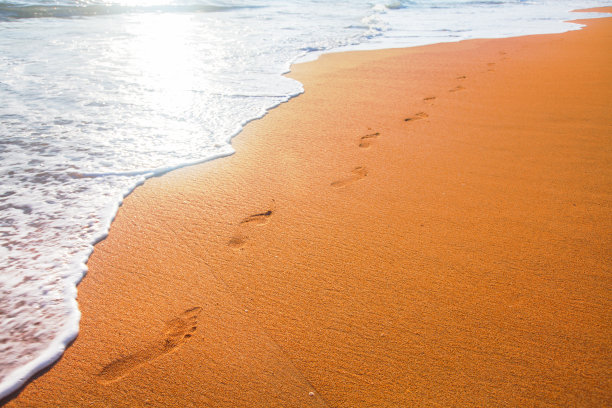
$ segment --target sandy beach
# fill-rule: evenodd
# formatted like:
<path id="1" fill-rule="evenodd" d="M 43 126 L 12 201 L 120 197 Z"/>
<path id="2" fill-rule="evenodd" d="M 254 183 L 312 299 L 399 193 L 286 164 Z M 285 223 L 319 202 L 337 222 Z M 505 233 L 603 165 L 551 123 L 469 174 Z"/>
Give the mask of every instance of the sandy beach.
<path id="1" fill-rule="evenodd" d="M 306 92 L 249 124 L 233 141 L 235 155 L 150 179 L 125 199 L 106 239 L 97 245 L 88 264 L 89 272 L 77 289 L 82 316 L 80 334 L 60 361 L 6 402 L 6 407 L 209 407 L 612 406 L 612 281 L 610 277 L 612 240 L 612 19 L 583 20 L 584 29 L 561 34 L 469 41 L 404 49 L 326 54 L 317 61 L 295 65 L 289 75 L 303 83 Z"/>

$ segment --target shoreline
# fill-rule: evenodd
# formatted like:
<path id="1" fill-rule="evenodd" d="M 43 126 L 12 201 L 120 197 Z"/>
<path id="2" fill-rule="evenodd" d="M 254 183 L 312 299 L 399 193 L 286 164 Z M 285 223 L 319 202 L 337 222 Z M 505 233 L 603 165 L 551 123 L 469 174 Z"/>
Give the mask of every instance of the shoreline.
<path id="1" fill-rule="evenodd" d="M 76 285 L 74 284 L 68 288 L 69 293 L 73 290 L 76 294 L 76 286 L 82 279 L 87 269 L 85 264 L 93 250 L 93 246 L 105 238 L 108 234 L 109 226 L 124 198 L 149 178 L 162 176 L 170 171 L 207 162 L 233 154 L 233 152 L 219 153 L 204 159 L 169 167 L 164 167 L 147 170 L 139 170 L 131 172 L 81 173 L 85 177 L 96 177 L 102 175 L 142 175 L 142 179 L 138 181 L 112 206 L 114 210 L 108 212 L 114 214 L 102 223 L 108 225 L 103 231 L 94 238 L 89 249 L 82 252 L 88 254 L 83 257 L 83 262 L 77 261 L 75 268 L 81 276 L 75 276 Z M 74 324 L 67 324 L 66 335 L 57 337 L 46 353 L 30 363 L 21 367 L 21 374 L 12 376 L 19 378 L 17 382 L 0 390 L 0 403 L 5 395 L 9 395 L 15 390 L 19 390 L 33 375 L 51 365 L 62 355 L 66 345 L 71 344 L 78 333 L 78 324 L 80 312 L 76 304 L 76 297 L 68 299 L 74 303 L 74 318 L 68 320 Z M 365 49 L 330 51 L 331 54 L 358 51 L 367 51 Z M 299 58 L 291 66 L 302 62 L 315 61 L 318 56 L 313 59 L 309 58 L 303 59 Z M 251 121 L 261 119 L 265 114 L 249 120 L 241 124 L 242 128 Z M 598 8 L 579 10 L 586 12 L 592 11 L 597 12 Z M 239 131 L 229 136 L 229 143 Z M 266 113 L 278 106 L 276 105 L 266 109 Z M 568 28 L 568 32 L 580 28 Z M 300 95 L 298 94 L 290 96 L 290 99 Z M 391 47 L 387 49 L 402 49 Z M 572 23 L 570 20 L 565 23 Z M 27 372 L 31 374 L 22 374 Z"/>
<path id="2" fill-rule="evenodd" d="M 321 91 L 312 95 L 298 97 L 268 113 L 265 118 L 246 126 L 242 133 L 234 139 L 234 147 L 238 153 L 230 157 L 175 171 L 159 179 L 150 179 L 126 199 L 111 229 L 116 234 L 98 245 L 90 261 L 90 271 L 87 277 L 79 286 L 79 303 L 85 306 L 82 331 L 73 347 L 68 350 L 64 358 L 45 375 L 31 384 L 12 402 L 19 406 L 20 399 L 27 406 L 27 401 L 48 401 L 44 394 L 65 398 L 60 385 L 53 386 L 52 376 L 56 375 L 64 381 L 72 382 L 74 388 L 67 387 L 72 402 L 86 395 L 100 397 L 100 401 L 112 401 L 116 404 L 141 401 L 142 395 L 127 395 L 147 378 L 147 368 L 160 372 L 166 372 L 178 384 L 185 386 L 186 374 L 177 373 L 184 367 L 192 368 L 191 374 L 198 371 L 188 356 L 196 351 L 204 351 L 214 363 L 204 368 L 196 382 L 218 398 L 208 402 L 216 405 L 248 403 L 255 401 L 271 406 L 282 401 L 308 405 L 315 402 L 342 405 L 362 386 L 350 386 L 352 377 L 356 384 L 365 379 L 378 379 L 380 385 L 392 380 L 375 368 L 385 365 L 385 357 L 374 352 L 369 356 L 363 354 L 369 349 L 365 346 L 380 345 L 381 338 L 393 337 L 387 342 L 383 342 L 392 356 L 399 350 L 409 350 L 407 343 L 402 343 L 400 329 L 406 329 L 413 346 L 419 346 L 424 354 L 428 342 L 419 343 L 418 339 L 426 334 L 414 330 L 428 330 L 417 322 L 417 317 L 407 312 L 413 320 L 392 323 L 388 329 L 375 330 L 362 325 L 373 322 L 389 314 L 366 311 L 366 304 L 359 304 L 348 295 L 348 291 L 361 302 L 371 301 L 384 311 L 389 312 L 391 305 L 374 292 L 382 285 L 381 293 L 394 295 L 403 301 L 402 308 L 408 308 L 407 299 L 387 285 L 387 277 L 380 274 L 379 268 L 395 272 L 390 280 L 397 286 L 420 293 L 422 302 L 426 297 L 419 291 L 426 287 L 433 288 L 447 287 L 452 281 L 457 287 L 469 292 L 470 288 L 457 276 L 449 277 L 449 282 L 431 281 L 424 273 L 433 265 L 448 272 L 454 269 L 444 269 L 445 263 L 464 266 L 488 264 L 475 255 L 477 246 L 469 234 L 446 228 L 440 221 L 461 220 L 463 216 L 475 223 L 467 225 L 473 227 L 479 219 L 477 206 L 472 207 L 466 203 L 466 193 L 462 196 L 444 176 L 460 181 L 450 170 L 451 165 L 460 165 L 449 151 L 458 143 L 469 143 L 456 134 L 451 142 L 445 134 L 454 128 L 437 122 L 448 119 L 456 125 L 467 127 L 455 111 L 456 103 L 467 104 L 459 107 L 468 115 L 472 109 L 478 111 L 478 103 L 462 95 L 477 91 L 486 94 L 482 82 L 494 86 L 496 82 L 482 75 L 497 75 L 498 71 L 511 72 L 501 66 L 510 64 L 512 53 L 523 55 L 520 47 L 526 43 L 531 47 L 546 40 L 534 38 L 550 36 L 543 35 L 497 40 L 472 40 L 460 43 L 377 51 L 378 57 L 364 57 L 363 52 L 347 53 L 338 57 L 324 56 L 318 61 L 295 66 L 289 77 L 310 78 L 304 83 L 308 93 L 309 80 Z M 327 91 L 323 86 L 332 74 L 347 93 L 354 86 L 344 84 L 343 72 L 355 72 L 360 65 L 368 66 L 361 73 L 368 82 L 378 86 L 360 90 L 360 97 L 346 100 L 340 91 Z M 399 151 L 411 155 L 430 171 L 428 180 L 441 183 L 449 190 L 436 196 L 422 181 L 409 179 L 414 191 L 409 191 L 404 184 L 406 175 L 419 174 L 420 167 L 397 157 Z M 476 260 L 468 259 L 457 248 L 441 257 L 444 261 L 438 261 L 435 237 L 440 237 L 442 232 L 451 233 L 451 243 L 461 245 L 463 241 L 475 245 L 467 250 Z M 389 81 L 397 81 L 407 95 L 422 93 L 418 99 L 406 101 L 394 94 L 395 103 L 383 109 L 377 106 L 377 88 L 393 93 Z M 481 288 L 482 292 L 456 310 L 451 307 L 443 310 L 454 318 L 477 314 L 473 309 L 481 301 L 490 302 L 493 294 Z M 405 212 L 399 204 L 399 199 L 418 204 L 421 198 L 428 203 L 445 202 L 449 204 L 459 202 L 461 211 L 436 208 L 430 213 L 417 206 Z M 556 237 L 562 229 L 557 225 L 530 235 L 524 225 L 509 223 L 516 235 L 533 239 Z M 324 104 L 346 107 L 366 114 L 353 123 L 350 119 L 355 116 L 330 115 L 324 110 L 309 105 Z M 463 53 L 482 59 L 482 67 L 464 56 L 460 61 L 461 69 L 448 67 L 448 60 L 437 61 L 438 55 Z M 313 384 L 313 373 L 321 374 L 321 368 L 330 360 L 337 371 L 325 384 Z M 406 61 L 407 56 L 430 63 L 427 58 L 434 59 L 434 66 L 445 75 L 441 80 L 413 62 Z M 404 268 L 408 263 L 420 273 L 410 277 L 424 286 L 408 285 L 401 276 L 395 260 Z M 403 72 L 396 66 L 391 68 L 378 64 L 374 60 L 403 63 L 415 69 L 400 79 L 388 73 Z M 516 299 L 502 299 L 521 311 L 530 310 L 524 302 L 537 293 L 521 294 L 513 293 Z M 362 379 L 354 379 L 359 361 L 352 361 L 357 365 L 346 364 L 340 357 L 348 358 L 352 354 L 364 357 Z M 328 388 L 339 378 L 350 385 L 336 396 L 337 400 L 330 401 Z M 195 396 L 184 391 L 190 387 L 175 389 L 169 385 L 176 402 L 187 402 Z M 159 346 L 154 336 L 163 332 L 169 329 L 171 333 L 170 350 Z M 354 347 L 334 354 L 331 349 L 341 339 L 355 341 Z M 467 197 L 476 197 L 490 210 L 495 206 L 487 197 L 483 197 L 473 185 Z M 301 270 L 296 283 L 283 276 L 286 264 Z M 301 139 L 287 142 L 273 161 L 273 152 L 265 151 L 277 149 L 293 133 L 285 129 L 294 129 Z M 437 306 L 441 307 L 452 300 L 450 295 L 433 291 Z M 501 311 L 490 309 L 485 332 L 490 336 L 494 330 L 492 324 L 494 312 L 504 315 Z M 118 275 L 122 275 L 133 294 L 130 299 L 122 299 L 120 285 L 125 281 Z M 430 246 L 419 246 L 408 242 L 406 235 L 425 238 Z M 310 357 L 314 343 L 323 345 L 325 358 Z M 529 252 L 530 246 L 511 241 L 509 235 L 503 237 L 512 248 Z M 477 116 L 470 119 L 484 128 L 504 131 Z M 317 280 L 307 274 L 319 269 L 312 259 L 323 261 L 323 274 Z M 319 133 L 322 122 L 326 123 L 327 134 L 335 129 L 340 134 L 321 139 Z M 361 272 L 350 276 L 363 287 L 354 286 L 344 275 L 352 270 L 367 270 L 369 275 Z M 503 42 L 508 49 L 502 54 L 490 51 L 496 41 Z M 370 247 L 351 242 L 357 234 L 363 234 Z M 609 247 L 609 241 L 601 234 L 597 254 Z M 107 360 L 92 358 L 96 350 L 109 350 Z M 479 149 L 465 151 L 464 159 L 480 158 Z M 565 129 L 577 129 L 580 120 L 569 117 Z M 434 319 L 432 327 L 448 330 L 458 330 Z M 409 248 L 426 257 L 405 256 L 400 252 Z M 184 282 L 168 282 L 166 273 L 177 274 Z M 564 187 L 543 179 L 552 193 Z M 219 379 L 219 390 L 205 380 L 207 375 Z M 220 345 L 229 343 L 231 351 L 238 353 L 235 357 L 220 349 Z M 381 220 L 363 219 L 373 208 Z M 421 225 L 409 225 L 409 216 L 420 216 Z M 443 153 L 448 162 L 429 155 L 430 150 Z M 534 191 L 539 182 L 534 178 L 530 191 L 533 197 L 543 198 Z M 456 333 L 457 339 L 470 340 L 464 343 L 479 346 L 476 338 L 463 338 Z M 480 182 L 479 187 L 490 187 L 495 184 L 493 178 Z M 272 143 L 261 143 L 261 135 L 270 132 Z M 97 338 L 96 333 L 113 333 L 112 340 Z M 505 216 L 516 221 L 517 214 L 505 208 L 499 208 L 506 211 Z M 404 376 L 415 375 L 413 368 L 396 371 Z M 484 225 L 474 231 L 489 233 L 489 239 L 494 233 Z M 285 107 L 290 104 L 298 113 L 307 112 L 298 118 Z M 101 287 L 111 289 L 104 299 L 99 299 Z M 433 173 L 428 159 L 434 160 L 440 174 Z M 508 184 L 518 190 L 525 190 L 515 179 Z M 503 172 L 495 175 L 507 181 L 514 176 Z M 558 220 L 548 211 L 545 219 L 552 224 Z M 587 29 L 552 35 L 567 38 L 569 33 L 581 33 Z M 308 239 L 296 234 L 292 231 L 298 225 Z M 405 397 L 397 403 L 426 401 Z M 154 394 L 164 388 L 158 380 L 153 388 Z M 567 243 L 565 248 L 580 253 L 585 248 L 575 248 Z M 586 226 L 581 225 L 581 239 L 587 239 Z M 532 276 L 520 276 L 531 284 L 538 280 Z M 251 353 L 239 352 L 245 345 L 253 346 Z M 424 136 L 428 133 L 439 139 L 434 144 Z M 397 111 L 388 112 L 397 105 L 404 113 L 400 119 Z M 320 248 L 328 249 L 330 254 L 322 256 L 316 251 Z M 238 385 L 227 386 L 228 379 L 239 379 Z M 600 296 L 599 303 L 606 304 L 605 293 L 597 292 Z M 449 358 L 450 354 L 433 353 L 436 358 Z M 586 20 L 588 26 L 601 26 L 605 24 Z M 135 329 L 129 333 L 117 331 L 117 327 Z M 462 366 L 456 361 L 444 360 L 452 367 Z M 488 140 L 484 146 L 495 152 L 496 148 Z M 387 75 L 386 84 L 376 78 L 380 74 Z M 565 208 L 556 207 L 565 216 L 572 216 Z M 540 126 L 535 134 L 545 133 L 547 126 Z M 541 146 L 528 145 L 541 155 Z M 191 202 L 184 211 L 177 208 L 186 202 Z M 449 340 L 447 347 L 463 348 Z M 380 163 L 386 163 L 388 168 L 375 170 Z M 82 373 L 85 378 L 74 380 L 75 373 Z M 434 229 L 423 233 L 419 228 L 427 226 Z M 232 191 L 241 191 L 241 197 L 232 197 Z M 492 191 L 508 199 L 499 188 Z M 283 203 L 298 204 L 295 208 L 287 208 Z M 473 355 L 478 349 L 472 348 L 464 353 Z M 304 292 L 312 290 L 319 296 L 313 297 Z M 381 337 L 375 342 L 371 337 L 375 332 Z M 115 392 L 128 399 L 116 400 Z M 403 362 L 401 355 L 397 353 L 395 362 Z M 406 136 L 411 141 L 416 145 L 406 146 Z M 200 293 L 203 290 L 211 297 L 204 299 Z M 159 399 L 155 404 L 165 404 L 169 400 Z M 132 251 L 140 255 L 143 259 L 134 259 Z M 287 399 L 272 399 L 271 395 L 283 396 Z M 424 304 L 420 303 L 422 313 L 429 308 Z M 269 267 L 272 271 L 262 276 L 254 272 L 264 273 Z M 242 389 L 243 384 L 252 384 L 251 389 Z M 313 307 L 322 299 L 324 307 Z M 281 328 L 293 330 L 288 334 L 282 333 Z M 398 217 L 403 222 L 396 226 L 391 223 L 397 221 Z M 287 185 L 286 179 L 292 180 L 296 185 Z M 376 180 L 377 185 L 368 185 L 369 180 Z M 538 281 L 549 293 L 551 288 Z M 504 217 L 493 220 L 497 226 Z M 384 401 L 390 401 L 388 395 L 381 395 Z M 529 257 L 532 267 L 538 262 Z M 375 201 L 382 198 L 388 206 Z M 453 199 L 442 197 L 451 192 Z M 359 326 L 363 329 L 361 333 L 354 333 Z M 533 60 L 537 60 L 533 53 L 527 55 Z M 565 175 L 568 180 L 573 180 L 574 175 Z M 300 249 L 300 254 L 291 253 L 296 248 Z M 538 321 L 536 317 L 526 314 L 533 321 Z M 234 276 L 239 270 L 245 276 Z M 317 162 L 304 162 L 314 157 Z M 478 166 L 469 171 L 482 171 Z M 217 329 L 216 333 L 208 333 L 209 329 Z M 454 69 L 461 72 L 448 75 Z M 564 129 L 557 121 L 554 126 Z M 308 323 L 309 316 L 316 323 Z M 214 371 L 213 366 L 220 370 L 221 374 Z M 166 393 L 157 398 L 170 397 Z M 243 196 L 248 197 L 248 202 L 243 202 Z M 133 240 L 132 234 L 137 235 L 139 239 Z M 362 336 L 355 340 L 350 335 Z M 224 362 L 230 362 L 229 367 L 224 367 Z M 253 375 L 247 377 L 241 370 Z M 259 278 L 271 286 L 266 287 Z M 604 224 L 606 219 L 596 219 Z M 189 284 L 196 284 L 197 291 Z M 145 304 L 152 301 L 157 303 L 153 305 Z M 207 404 L 202 398 L 198 403 Z M 511 150 L 517 146 L 505 146 Z M 358 187 L 364 187 L 365 191 L 359 191 Z M 138 350 L 150 350 L 147 354 Z M 445 211 L 456 216 L 451 218 Z M 306 175 L 315 175 L 310 180 Z M 322 196 L 321 191 L 331 196 Z M 500 336 L 509 335 L 501 331 Z M 560 234 L 567 241 L 569 237 Z"/>

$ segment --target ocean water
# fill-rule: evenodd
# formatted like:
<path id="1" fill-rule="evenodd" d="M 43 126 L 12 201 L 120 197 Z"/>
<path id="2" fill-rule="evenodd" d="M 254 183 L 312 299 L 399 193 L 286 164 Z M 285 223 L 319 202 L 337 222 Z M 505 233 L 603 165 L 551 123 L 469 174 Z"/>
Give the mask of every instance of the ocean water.
<path id="1" fill-rule="evenodd" d="M 302 84 L 282 76 L 293 62 L 314 59 L 323 52 L 401 47 L 470 39 L 562 32 L 581 28 L 564 20 L 601 16 L 596 14 L 570 14 L 572 9 L 607 5 L 604 0 L 413 0 L 337 0 L 13 0 L 0 2 L 0 398 L 19 388 L 34 373 L 59 358 L 67 343 L 77 335 L 80 316 L 76 302 L 76 284 L 82 279 L 93 244 L 103 238 L 124 196 L 147 178 L 178 167 L 232 154 L 230 139 L 249 121 L 262 116 L 271 108 L 303 92 Z"/>

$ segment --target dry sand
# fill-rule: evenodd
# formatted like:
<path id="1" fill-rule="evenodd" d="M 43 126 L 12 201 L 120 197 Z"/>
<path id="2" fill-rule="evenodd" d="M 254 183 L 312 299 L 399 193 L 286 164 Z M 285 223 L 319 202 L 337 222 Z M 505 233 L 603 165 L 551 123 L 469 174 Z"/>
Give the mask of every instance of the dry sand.
<path id="1" fill-rule="evenodd" d="M 562 34 L 464 42 L 407 49 L 325 55 L 318 61 L 294 66 L 291 75 L 305 84 L 306 93 L 249 124 L 234 141 L 235 156 L 180 170 L 148 181 L 125 200 L 106 240 L 96 246 L 77 298 L 83 313 L 80 335 L 61 360 L 8 403 L 8 407 L 162 407 L 252 407 L 561 406 L 612 406 L 611 254 L 612 244 L 612 20 L 588 20 L 586 29 Z"/>

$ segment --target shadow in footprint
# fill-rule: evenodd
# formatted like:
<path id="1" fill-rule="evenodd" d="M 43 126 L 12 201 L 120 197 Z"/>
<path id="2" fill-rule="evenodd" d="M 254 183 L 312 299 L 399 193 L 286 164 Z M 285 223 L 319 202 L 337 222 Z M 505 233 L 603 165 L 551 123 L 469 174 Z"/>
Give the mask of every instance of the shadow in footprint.
<path id="1" fill-rule="evenodd" d="M 370 147 L 373 142 L 380 134 L 381 133 L 377 132 L 376 133 L 365 135 L 360 138 L 359 148 L 366 148 Z"/>
<path id="2" fill-rule="evenodd" d="M 419 112 L 412 116 L 404 119 L 405 122 L 415 121 L 429 117 L 429 116 L 427 113 L 423 112 Z"/>
<path id="3" fill-rule="evenodd" d="M 135 369 L 146 363 L 154 360 L 173 351 L 191 337 L 197 328 L 197 319 L 202 309 L 198 306 L 185 311 L 175 318 L 167 322 L 165 331 L 159 339 L 151 343 L 144 349 L 124 357 L 115 360 L 108 364 L 98 373 L 97 377 L 98 382 L 102 384 L 109 384 L 119 380 Z"/>
<path id="4" fill-rule="evenodd" d="M 467 76 L 463 75 L 461 76 L 459 76 L 455 79 L 459 80 L 463 80 L 467 78 Z"/>
<path id="5" fill-rule="evenodd" d="M 436 97 L 434 96 L 429 96 L 431 97 L 426 97 L 422 100 L 425 101 L 432 101 L 436 99 Z"/>
<path id="6" fill-rule="evenodd" d="M 274 211 L 273 208 L 263 212 L 254 214 L 247 217 L 240 221 L 238 230 L 236 232 L 230 239 L 227 244 L 229 246 L 235 249 L 241 248 L 247 243 L 248 237 L 244 232 L 252 225 L 254 226 L 266 224 L 268 222 Z"/>
<path id="7" fill-rule="evenodd" d="M 247 217 L 240 222 L 241 225 L 246 224 L 258 225 L 267 223 L 270 216 L 272 215 L 273 211 L 274 210 L 270 209 L 265 212 L 251 215 Z"/>
<path id="8" fill-rule="evenodd" d="M 330 185 L 337 188 L 342 187 L 354 182 L 367 176 L 368 172 L 366 168 L 361 166 L 355 168 L 351 171 L 352 175 L 342 179 L 332 182 Z"/>
<path id="9" fill-rule="evenodd" d="M 451 92 L 455 92 L 465 90 L 466 88 L 460 85 L 459 85 L 454 88 L 448 91 Z"/>

